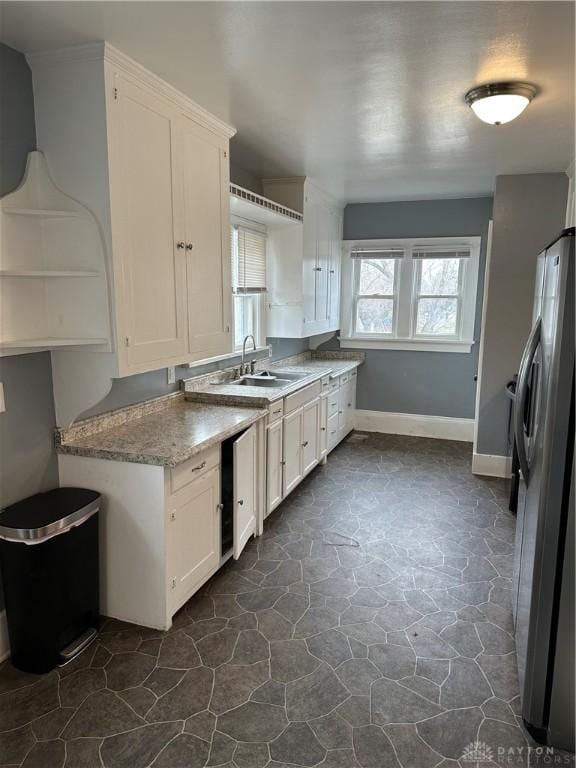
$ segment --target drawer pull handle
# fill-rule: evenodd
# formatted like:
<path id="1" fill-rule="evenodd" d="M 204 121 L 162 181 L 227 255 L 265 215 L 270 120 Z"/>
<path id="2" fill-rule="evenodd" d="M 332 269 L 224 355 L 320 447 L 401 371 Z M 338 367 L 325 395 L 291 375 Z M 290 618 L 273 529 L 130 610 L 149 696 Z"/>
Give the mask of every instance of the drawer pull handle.
<path id="1" fill-rule="evenodd" d="M 206 461 L 203 461 L 202 463 L 197 466 L 192 468 L 191 471 L 191 472 L 195 472 L 200 470 L 204 468 L 206 465 Z"/>
<path id="2" fill-rule="evenodd" d="M 275 415 L 281 413 L 281 409 L 278 409 L 274 411 L 273 410 L 272 415 Z"/>
<path id="3" fill-rule="evenodd" d="M 336 406 L 337 402 L 334 402 L 330 404 L 331 406 L 332 407 Z"/>
<path id="4" fill-rule="evenodd" d="M 332 431 L 331 432 L 332 435 L 336 434 L 336 430 Z"/>
<path id="5" fill-rule="evenodd" d="M 343 412 L 344 411 L 340 410 L 337 412 L 341 415 Z"/>
<path id="6" fill-rule="evenodd" d="M 309 441 L 306 441 L 302 443 L 302 447 L 307 447 L 309 443 Z"/>

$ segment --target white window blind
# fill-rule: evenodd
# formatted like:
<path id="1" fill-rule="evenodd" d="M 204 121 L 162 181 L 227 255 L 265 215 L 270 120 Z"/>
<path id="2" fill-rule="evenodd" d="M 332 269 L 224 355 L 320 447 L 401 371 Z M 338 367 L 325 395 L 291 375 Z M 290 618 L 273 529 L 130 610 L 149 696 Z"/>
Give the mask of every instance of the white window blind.
<path id="1" fill-rule="evenodd" d="M 262 293 L 266 291 L 266 238 L 264 234 L 242 227 L 238 226 L 232 228 L 231 233 L 232 240 L 231 244 L 233 287 L 233 291 L 238 294 L 255 293 Z"/>
<path id="2" fill-rule="evenodd" d="M 448 249 L 444 247 L 436 250 L 429 247 L 414 248 L 412 252 L 412 258 L 417 259 L 457 259 L 470 258 L 471 254 L 470 249 L 465 246 L 456 246 L 452 249 Z"/>
<path id="3" fill-rule="evenodd" d="M 355 259 L 359 258 L 370 259 L 394 259 L 403 258 L 405 254 L 405 250 L 402 248 L 376 248 L 372 249 L 367 248 L 363 249 L 353 249 L 350 253 L 350 257 Z"/>

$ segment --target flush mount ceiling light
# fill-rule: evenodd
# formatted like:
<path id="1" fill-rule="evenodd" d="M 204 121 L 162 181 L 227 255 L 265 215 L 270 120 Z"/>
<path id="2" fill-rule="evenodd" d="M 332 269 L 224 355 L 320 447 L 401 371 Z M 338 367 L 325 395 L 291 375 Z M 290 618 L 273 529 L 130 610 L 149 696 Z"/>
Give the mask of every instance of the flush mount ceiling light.
<path id="1" fill-rule="evenodd" d="M 465 96 L 465 101 L 472 109 L 478 118 L 484 122 L 495 125 L 500 125 L 512 121 L 522 113 L 536 94 L 536 89 L 533 85 L 522 82 L 502 82 L 478 86 L 468 91 Z"/>

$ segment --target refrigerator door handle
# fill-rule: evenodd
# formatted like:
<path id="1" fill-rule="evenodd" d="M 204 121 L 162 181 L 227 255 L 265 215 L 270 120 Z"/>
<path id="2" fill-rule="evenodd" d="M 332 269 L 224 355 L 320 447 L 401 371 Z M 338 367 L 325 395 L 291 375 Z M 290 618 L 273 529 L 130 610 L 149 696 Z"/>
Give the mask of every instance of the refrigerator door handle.
<path id="1" fill-rule="evenodd" d="M 530 469 L 526 449 L 524 430 L 524 418 L 530 373 L 534 358 L 540 342 L 541 332 L 541 318 L 539 317 L 532 329 L 524 351 L 518 376 L 514 409 L 514 433 L 519 464 L 526 485 L 528 485 Z"/>

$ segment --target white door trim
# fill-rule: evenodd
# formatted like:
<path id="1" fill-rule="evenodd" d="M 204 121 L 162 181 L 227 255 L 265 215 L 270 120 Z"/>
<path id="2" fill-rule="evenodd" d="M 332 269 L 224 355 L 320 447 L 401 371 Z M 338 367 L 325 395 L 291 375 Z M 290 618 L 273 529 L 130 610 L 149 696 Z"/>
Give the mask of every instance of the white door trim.
<path id="1" fill-rule="evenodd" d="M 484 278 L 483 295 L 481 318 L 480 338 L 476 387 L 474 428 L 473 435 L 473 448 L 474 454 L 477 450 L 477 445 L 479 418 L 481 383 L 481 375 L 483 363 L 485 332 L 485 322 L 487 310 L 488 291 L 490 272 L 492 243 L 493 221 L 491 218 L 488 225 L 488 231 L 486 251 L 486 258 Z"/>
<path id="2" fill-rule="evenodd" d="M 481 454 L 474 452 L 472 462 L 472 473 L 478 475 L 503 478 L 510 478 L 511 472 L 512 458 L 508 456 L 498 455 Z"/>

